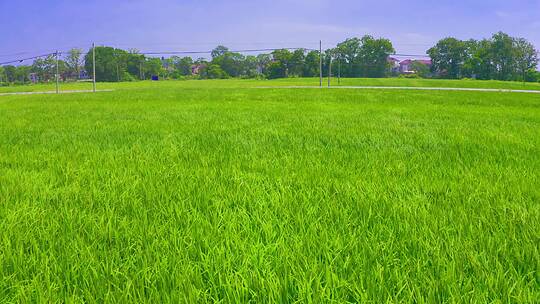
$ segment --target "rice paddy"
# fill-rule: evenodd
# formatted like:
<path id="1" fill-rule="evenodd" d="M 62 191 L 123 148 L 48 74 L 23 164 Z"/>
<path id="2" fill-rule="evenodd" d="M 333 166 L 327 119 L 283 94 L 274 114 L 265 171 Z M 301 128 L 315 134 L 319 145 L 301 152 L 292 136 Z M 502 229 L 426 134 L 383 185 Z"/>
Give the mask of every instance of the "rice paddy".
<path id="1" fill-rule="evenodd" d="M 317 84 L 317 80 L 274 81 L 190 81 L 98 85 L 113 92 L 0 97 L 0 302 L 147 303 L 185 302 L 260 303 L 538 303 L 540 293 L 540 95 L 515 93 L 359 90 L 259 89 L 255 87 L 273 85 Z M 521 83 L 460 81 L 435 84 L 457 87 L 523 88 Z M 411 85 L 410 80 L 372 80 L 369 85 Z M 367 85 L 362 80 L 344 80 L 343 85 Z M 89 84 L 71 84 L 63 87 L 86 90 Z M 21 91 L 29 87 L 0 88 L 0 92 Z M 430 86 L 429 82 L 413 80 L 419 86 Z M 35 86 L 31 90 L 53 89 L 49 86 Z M 526 89 L 540 89 L 538 84 L 528 84 Z"/>

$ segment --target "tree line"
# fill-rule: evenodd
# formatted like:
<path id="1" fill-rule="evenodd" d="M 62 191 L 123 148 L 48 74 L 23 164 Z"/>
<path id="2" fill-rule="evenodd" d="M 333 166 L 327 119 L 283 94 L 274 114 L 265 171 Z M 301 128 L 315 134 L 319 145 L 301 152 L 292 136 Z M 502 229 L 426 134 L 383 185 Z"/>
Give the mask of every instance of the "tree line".
<path id="1" fill-rule="evenodd" d="M 434 47 L 430 48 L 427 52 L 433 61 L 432 70 L 437 73 L 439 77 L 444 78 L 457 79 L 466 77 L 487 80 L 540 81 L 537 70 L 538 62 L 538 53 L 534 46 L 524 38 L 520 38 L 512 37 L 505 33 L 500 32 L 493 35 L 490 39 L 476 40 L 473 39 L 465 41 L 450 37 L 440 40 Z"/>
<path id="2" fill-rule="evenodd" d="M 323 74 L 327 76 L 332 65 L 334 74 L 343 77 L 362 77 L 375 78 L 395 76 L 396 72 L 388 60 L 395 52 L 392 42 L 384 38 L 377 38 L 367 35 L 360 38 L 350 38 L 321 53 L 317 50 L 297 49 L 280 49 L 257 55 L 246 55 L 232 51 L 224 46 L 219 46 L 212 50 L 209 59 L 173 56 L 168 58 L 149 57 L 134 49 L 126 50 L 103 46 L 95 47 L 96 63 L 96 80 L 102 82 L 112 82 L 142 80 L 154 78 L 172 79 L 194 78 L 203 79 L 250 78 L 262 78 L 271 79 L 293 77 L 315 77 L 319 75 L 321 58 Z M 443 39 L 427 51 L 432 60 L 433 65 L 429 66 L 419 61 L 412 64 L 412 70 L 416 72 L 416 76 L 456 79 L 465 78 L 530 81 L 540 81 L 540 75 L 537 70 L 538 54 L 534 46 L 525 39 L 513 37 L 499 31 L 489 39 L 477 40 L 460 40 L 452 37 Z M 32 65 L 13 65 L 0 67 L 0 83 L 27 83 L 31 81 L 48 82 L 56 78 L 56 58 L 54 54 L 43 58 L 36 59 Z M 85 55 L 81 49 L 72 49 L 58 61 L 60 79 L 65 81 L 93 77 L 93 52 L 91 48 Z"/>

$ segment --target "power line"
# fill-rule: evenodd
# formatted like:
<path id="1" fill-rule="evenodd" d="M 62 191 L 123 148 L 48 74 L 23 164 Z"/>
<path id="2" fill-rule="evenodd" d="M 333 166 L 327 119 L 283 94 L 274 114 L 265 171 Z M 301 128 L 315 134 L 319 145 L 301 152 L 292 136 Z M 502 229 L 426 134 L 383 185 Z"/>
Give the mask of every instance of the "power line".
<path id="1" fill-rule="evenodd" d="M 319 51 L 319 50 L 308 48 L 300 48 L 296 47 L 292 48 L 288 47 L 289 48 L 271 48 L 249 49 L 232 50 L 228 52 L 243 53 L 267 52 L 271 52 L 281 50 L 287 50 L 292 51 L 296 50 L 315 51 Z M 213 51 L 154 51 L 150 52 L 142 52 L 137 54 L 146 55 L 188 55 L 207 54 L 211 54 Z M 41 55 L 8 61 L 0 63 L 0 65 L 4 65 L 16 63 L 22 63 L 22 62 L 36 59 L 45 57 L 56 54 L 56 52 Z M 413 54 L 394 53 L 389 56 L 408 57 L 415 57 L 427 58 L 431 57 L 427 55 Z M 70 52 L 68 51 L 59 51 L 58 54 L 59 56 L 63 54 Z"/>
<path id="2" fill-rule="evenodd" d="M 395 53 L 390 55 L 392 56 L 409 57 L 431 57 L 428 55 L 410 54 L 405 54 Z"/>
<path id="3" fill-rule="evenodd" d="M 213 52 L 211 51 L 166 51 L 162 52 L 142 52 L 137 54 L 148 55 L 180 55 L 185 54 L 183 55 L 204 54 L 210 54 Z M 253 49 L 235 50 L 228 51 L 231 52 L 238 53 L 261 52 L 265 52 L 281 50 L 297 50 L 316 51 L 318 51 L 314 49 L 302 48 L 268 48 L 264 49 Z"/>
<path id="4" fill-rule="evenodd" d="M 15 63 L 21 63 L 25 61 L 32 60 L 45 57 L 56 54 L 56 52 L 54 53 L 52 53 L 35 56 L 26 58 L 20 59 L 4 62 L 0 62 L 0 65 L 5 65 Z"/>

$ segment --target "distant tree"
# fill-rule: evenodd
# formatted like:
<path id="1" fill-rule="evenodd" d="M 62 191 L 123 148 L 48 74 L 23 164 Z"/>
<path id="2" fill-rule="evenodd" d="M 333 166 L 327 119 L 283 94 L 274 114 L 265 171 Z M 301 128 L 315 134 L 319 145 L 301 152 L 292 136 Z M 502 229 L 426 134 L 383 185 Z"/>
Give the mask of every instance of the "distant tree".
<path id="1" fill-rule="evenodd" d="M 289 74 L 295 76 L 302 76 L 305 62 L 305 50 L 303 49 L 297 49 L 290 55 L 289 64 Z"/>
<path id="2" fill-rule="evenodd" d="M 19 66 L 18 65 L 16 72 L 16 82 L 23 84 L 29 82 L 29 76 L 31 72 L 32 69 L 31 66 L 23 65 Z"/>
<path id="3" fill-rule="evenodd" d="M 272 60 L 272 56 L 269 54 L 260 54 L 258 55 L 257 56 L 257 68 L 260 73 L 265 74 L 268 66 Z"/>
<path id="4" fill-rule="evenodd" d="M 41 82 L 48 82 L 55 79 L 56 71 L 56 55 L 50 55 L 44 58 L 39 58 L 35 60 L 32 66 L 32 72 L 36 73 L 38 77 Z"/>
<path id="5" fill-rule="evenodd" d="M 122 81 L 127 72 L 127 63 L 128 53 L 123 50 L 110 47 L 95 47 L 96 59 L 96 80 L 102 82 L 111 82 Z M 92 77 L 93 70 L 92 49 L 85 55 L 85 68 Z"/>
<path id="6" fill-rule="evenodd" d="M 149 79 L 153 76 L 162 76 L 165 72 L 163 68 L 162 61 L 160 58 L 147 58 L 144 62 L 143 66 L 145 77 L 145 79 Z"/>
<path id="7" fill-rule="evenodd" d="M 535 72 L 538 64 L 538 57 L 537 52 L 534 46 L 524 38 L 515 38 L 514 41 L 514 52 L 515 64 L 517 72 L 517 79 L 527 81 L 535 81 L 535 79 L 528 76 L 530 71 Z"/>
<path id="8" fill-rule="evenodd" d="M 248 55 L 250 56 L 246 56 L 243 65 L 243 70 L 241 74 L 243 77 L 252 78 L 257 77 L 260 73 L 258 68 L 259 64 L 258 60 L 256 56 Z"/>
<path id="9" fill-rule="evenodd" d="M 222 53 L 220 52 L 213 52 L 213 54 L 218 56 L 213 56 L 211 64 L 218 65 L 228 76 L 233 77 L 237 77 L 241 76 L 242 72 L 244 69 L 243 65 L 246 57 L 239 53 L 235 53 L 226 51 Z M 216 55 L 219 53 L 221 55 Z"/>
<path id="10" fill-rule="evenodd" d="M 320 66 L 319 58 L 320 56 L 318 51 L 309 51 L 305 57 L 303 69 L 302 74 L 303 77 L 314 77 L 319 75 L 319 64 Z"/>
<path id="11" fill-rule="evenodd" d="M 287 77 L 287 73 L 286 66 L 282 63 L 278 61 L 274 61 L 270 63 L 269 63 L 266 70 L 266 76 L 268 79 L 272 79 L 283 78 Z"/>
<path id="12" fill-rule="evenodd" d="M 361 76 L 366 77 L 373 77 L 377 78 L 386 76 L 388 72 L 388 56 L 396 52 L 390 40 L 382 38 L 378 39 L 373 38 L 372 36 L 366 35 L 361 40 L 361 46 L 359 52 L 360 64 L 362 68 L 362 72 Z"/>
<path id="13" fill-rule="evenodd" d="M 223 55 L 229 52 L 229 49 L 227 47 L 220 45 L 215 48 L 215 49 L 211 51 L 211 54 L 212 58 L 215 58 Z"/>
<path id="14" fill-rule="evenodd" d="M 292 61 L 293 55 L 289 50 L 285 49 L 279 49 L 281 50 L 276 50 L 272 52 L 273 61 L 268 67 L 269 72 L 272 76 L 268 78 L 283 78 L 289 76 L 289 71 L 292 65 Z"/>
<path id="15" fill-rule="evenodd" d="M 415 72 L 415 74 L 419 76 L 420 77 L 425 78 L 430 76 L 430 67 L 424 63 L 423 63 L 420 61 L 413 61 L 411 64 L 410 69 Z"/>
<path id="16" fill-rule="evenodd" d="M 494 68 L 495 74 L 495 79 L 500 80 L 510 80 L 514 78 L 515 64 L 515 60 L 514 39 L 507 34 L 502 32 L 500 32 L 493 35 L 491 45 L 491 52 L 490 56 Z"/>
<path id="17" fill-rule="evenodd" d="M 77 48 L 74 48 L 68 51 L 68 52 L 65 60 L 67 68 L 67 73 L 69 77 L 73 78 L 78 79 L 82 68 L 83 63 L 82 60 L 83 60 L 82 55 L 83 51 L 82 50 Z"/>
<path id="18" fill-rule="evenodd" d="M 384 77 L 388 72 L 388 64 L 387 60 L 390 54 L 395 53 L 392 43 L 387 39 L 382 38 L 376 39 L 371 36 L 367 35 L 361 38 L 352 38 L 348 39 L 343 42 L 338 44 L 336 48 L 332 50 L 331 54 L 335 60 L 338 60 L 341 66 L 341 75 L 348 77 Z M 328 55 L 325 63 L 329 62 Z"/>
<path id="19" fill-rule="evenodd" d="M 8 83 L 13 83 L 17 81 L 17 67 L 12 65 L 6 65 L 8 66 L 4 66 L 4 72 L 6 79 Z"/>
<path id="20" fill-rule="evenodd" d="M 465 57 L 461 71 L 462 76 L 470 78 L 483 79 L 491 79 L 493 74 L 493 70 L 491 60 L 491 41 L 486 39 L 478 41 L 472 39 L 464 42 L 465 48 Z"/>
<path id="21" fill-rule="evenodd" d="M 211 64 L 208 66 L 204 67 L 200 73 L 200 77 L 204 79 L 224 79 L 229 78 L 229 75 L 224 71 L 223 70 L 219 65 L 215 64 Z"/>
<path id="22" fill-rule="evenodd" d="M 341 74 L 346 77 L 356 77 L 360 76 L 360 71 L 359 67 L 360 61 L 359 55 L 360 57 L 361 40 L 358 38 L 350 38 L 341 43 L 339 43 L 334 51 L 338 59 L 342 65 L 341 70 Z"/>
<path id="23" fill-rule="evenodd" d="M 466 57 L 466 45 L 460 40 L 451 37 L 440 40 L 435 46 L 428 50 L 428 53 L 433 61 L 432 69 L 439 74 L 444 75 L 449 78 L 453 78 L 454 79 L 462 77 L 462 67 Z"/>
<path id="24" fill-rule="evenodd" d="M 333 64 L 336 57 L 336 54 L 337 50 L 335 49 L 328 49 L 324 51 L 323 52 L 323 61 L 323 68 L 322 66 L 324 76 L 328 76 L 330 72 L 330 65 Z M 331 72 L 334 74 L 335 70 Z"/>
<path id="25" fill-rule="evenodd" d="M 140 54 L 134 50 L 130 50 L 130 52 L 120 55 L 125 64 L 126 72 L 130 74 L 130 78 L 138 79 L 142 80 L 147 78 L 144 71 L 146 66 L 146 58 L 144 55 Z"/>
<path id="26" fill-rule="evenodd" d="M 0 83 L 4 83 L 7 82 L 6 75 L 5 77 L 5 72 L 3 66 L 0 66 Z"/>
<path id="27" fill-rule="evenodd" d="M 184 76 L 188 76 L 192 74 L 192 72 L 191 67 L 192 67 L 194 63 L 192 58 L 190 57 L 185 57 L 181 58 L 177 57 L 173 59 L 173 60 L 176 70 L 180 75 Z"/>

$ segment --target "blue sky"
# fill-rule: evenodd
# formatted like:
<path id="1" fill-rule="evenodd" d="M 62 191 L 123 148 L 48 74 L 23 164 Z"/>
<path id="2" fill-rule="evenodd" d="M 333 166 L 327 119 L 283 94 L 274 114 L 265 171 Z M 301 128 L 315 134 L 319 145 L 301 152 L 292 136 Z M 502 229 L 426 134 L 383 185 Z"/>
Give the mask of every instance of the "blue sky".
<path id="1" fill-rule="evenodd" d="M 399 53 L 422 54 L 440 38 L 451 36 L 463 39 L 489 37 L 493 33 L 501 30 L 513 35 L 526 38 L 540 48 L 540 0 L 441 0 L 437 1 L 341 0 L 227 0 L 108 0 L 33 0 L 0 0 L 0 61 L 74 47 L 88 48 L 92 42 L 124 48 L 134 48 L 144 51 L 187 50 L 208 50 L 218 44 L 224 44 L 234 49 L 286 47 L 300 47 L 315 48 L 321 38 L 327 48 L 346 38 L 368 34 L 390 38 Z"/>

